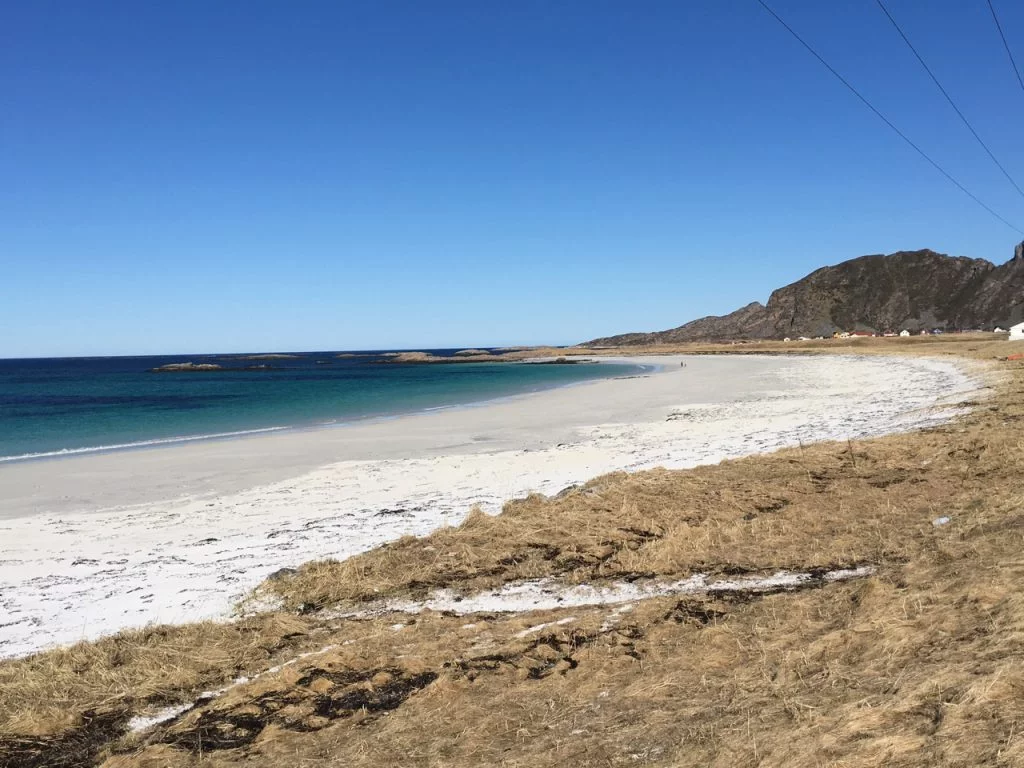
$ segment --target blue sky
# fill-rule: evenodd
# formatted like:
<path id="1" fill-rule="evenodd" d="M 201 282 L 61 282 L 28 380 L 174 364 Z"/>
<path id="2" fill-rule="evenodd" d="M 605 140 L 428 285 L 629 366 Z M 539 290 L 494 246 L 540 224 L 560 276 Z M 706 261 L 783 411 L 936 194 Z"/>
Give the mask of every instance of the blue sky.
<path id="1" fill-rule="evenodd" d="M 822 265 L 864 254 L 924 247 L 1003 262 L 1020 236 L 979 209 L 894 136 L 751 0 L 689 0 L 685 2 L 263 2 L 7 2 L 0 3 L 0 356 L 29 356 L 568 343 L 611 333 L 672 327 L 704 314 L 728 312 Z M 774 0 L 775 8 L 920 145 L 991 206 L 1024 229 L 1024 202 L 976 145 L 871 0 Z M 890 10 L 996 154 L 1024 186 L 1024 100 L 984 2 L 888 0 Z M 1024 4 L 994 0 L 1011 43 L 1024 39 Z"/>

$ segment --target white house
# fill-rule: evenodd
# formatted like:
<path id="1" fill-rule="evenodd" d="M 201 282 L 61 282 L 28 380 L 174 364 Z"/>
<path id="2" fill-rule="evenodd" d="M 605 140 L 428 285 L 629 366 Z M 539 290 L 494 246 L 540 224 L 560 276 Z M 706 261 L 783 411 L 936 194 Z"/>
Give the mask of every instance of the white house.
<path id="1" fill-rule="evenodd" d="M 1023 322 L 1010 326 L 1009 333 L 1009 341 L 1024 341 L 1024 322 Z"/>
<path id="2" fill-rule="evenodd" d="M 905 329 L 900 332 L 899 336 L 904 337 L 908 337 L 911 335 L 909 330 Z"/>

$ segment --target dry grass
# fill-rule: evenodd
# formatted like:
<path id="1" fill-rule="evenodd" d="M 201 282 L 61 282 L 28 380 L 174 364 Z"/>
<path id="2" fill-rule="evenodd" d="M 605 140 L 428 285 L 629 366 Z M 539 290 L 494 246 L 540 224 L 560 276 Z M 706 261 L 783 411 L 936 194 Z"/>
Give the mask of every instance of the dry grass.
<path id="1" fill-rule="evenodd" d="M 94 765 L 129 768 L 199 765 L 405 765 L 409 766 L 672 765 L 729 766 L 1024 765 L 1024 554 L 1023 366 L 1008 362 L 992 395 L 959 422 L 924 432 L 850 444 L 824 444 L 685 471 L 608 475 L 554 498 L 534 497 L 509 503 L 502 516 L 472 515 L 463 525 L 420 539 L 405 539 L 346 561 L 307 564 L 294 577 L 264 585 L 283 599 L 289 610 L 230 625 L 199 625 L 138 632 L 0 664 L 0 764 L 14 765 Z M 311 609 L 421 593 L 442 586 L 471 591 L 522 578 L 548 576 L 568 582 L 856 564 L 879 566 L 872 579 L 776 595 L 646 600 L 608 625 L 613 607 L 576 608 L 524 616 L 383 616 L 361 620 L 329 620 Z M 145 705 L 174 701 L 304 650 L 337 646 L 234 689 L 141 737 L 121 735 L 127 715 Z M 904 342 L 908 351 L 992 359 L 1017 350 L 1006 343 L 947 337 L 939 340 L 871 340 L 868 351 L 892 351 L 891 341 Z M 570 617 L 573 621 L 520 636 L 528 626 Z"/>
<path id="2" fill-rule="evenodd" d="M 5 747 L 19 755 L 64 734 L 74 742 L 89 741 L 92 730 L 100 731 L 104 741 L 117 732 L 132 711 L 150 705 L 161 705 L 224 683 L 241 674 L 249 674 L 269 667 L 277 658 L 293 656 L 314 641 L 312 622 L 298 616 L 275 614 L 222 624 L 207 622 L 177 626 L 161 626 L 126 632 L 94 642 L 85 642 L 20 659 L 0 663 L 0 765 L 4 764 Z"/>

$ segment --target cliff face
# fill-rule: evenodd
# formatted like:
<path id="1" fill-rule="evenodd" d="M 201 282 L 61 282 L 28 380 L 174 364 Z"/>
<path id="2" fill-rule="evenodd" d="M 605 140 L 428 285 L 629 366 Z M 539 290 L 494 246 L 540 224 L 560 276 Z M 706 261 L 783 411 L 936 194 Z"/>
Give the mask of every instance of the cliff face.
<path id="1" fill-rule="evenodd" d="M 864 256 L 817 270 L 796 282 L 774 291 L 765 306 L 755 302 L 727 315 L 702 318 L 670 330 L 652 333 L 636 333 L 596 339 L 589 346 L 654 344 L 663 343 L 830 335 L 836 331 L 866 330 L 876 332 L 929 329 L 955 330 L 1013 324 L 1024 319 L 1024 242 L 1016 249 L 1014 259 L 998 267 L 985 260 L 949 256 L 928 250 Z"/>

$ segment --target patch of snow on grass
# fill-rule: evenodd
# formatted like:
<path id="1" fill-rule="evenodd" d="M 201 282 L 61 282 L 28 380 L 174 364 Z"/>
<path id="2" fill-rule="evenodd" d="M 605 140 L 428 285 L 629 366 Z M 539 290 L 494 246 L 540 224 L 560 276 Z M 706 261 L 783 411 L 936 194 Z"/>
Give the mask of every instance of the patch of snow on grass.
<path id="1" fill-rule="evenodd" d="M 737 592 L 758 593 L 795 589 L 818 582 L 835 582 L 869 576 L 875 572 L 874 566 L 860 566 L 855 568 L 834 570 L 825 573 L 780 571 L 770 576 L 744 576 L 727 579 L 714 579 L 705 574 L 696 574 L 686 579 L 677 581 L 618 582 L 605 586 L 585 584 L 568 586 L 561 585 L 552 579 L 540 579 L 507 584 L 499 589 L 468 596 L 462 596 L 450 590 L 440 590 L 424 601 L 392 601 L 362 612 L 345 614 L 354 617 L 390 612 L 417 613 L 425 609 L 450 612 L 459 615 L 479 613 L 515 613 L 563 608 L 638 602 L 647 598 L 676 595 L 728 593 Z"/>
<path id="2" fill-rule="evenodd" d="M 576 620 L 575 617 L 566 617 L 556 621 L 548 622 L 533 626 L 516 633 L 515 638 L 522 638 L 545 629 L 552 626 L 563 625 L 570 623 Z"/>
<path id="3" fill-rule="evenodd" d="M 133 717 L 127 724 L 128 730 L 133 733 L 144 731 L 155 726 L 171 720 L 198 705 L 219 697 L 233 688 L 268 675 L 274 674 L 306 658 L 328 652 L 338 647 L 338 644 L 332 644 L 315 651 L 304 652 L 289 660 L 278 665 L 273 666 L 251 677 L 247 676 L 239 676 L 232 680 L 229 684 L 218 689 L 201 692 L 193 702 L 168 707 L 151 714 Z"/>
<path id="4" fill-rule="evenodd" d="M 137 716 L 130 719 L 127 725 L 128 730 L 133 733 L 141 732 L 174 718 L 183 713 L 195 704 L 189 703 L 164 708 L 150 715 L 144 716 Z"/>

